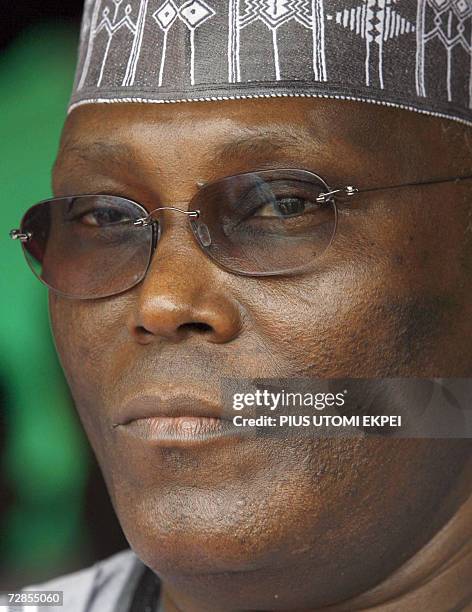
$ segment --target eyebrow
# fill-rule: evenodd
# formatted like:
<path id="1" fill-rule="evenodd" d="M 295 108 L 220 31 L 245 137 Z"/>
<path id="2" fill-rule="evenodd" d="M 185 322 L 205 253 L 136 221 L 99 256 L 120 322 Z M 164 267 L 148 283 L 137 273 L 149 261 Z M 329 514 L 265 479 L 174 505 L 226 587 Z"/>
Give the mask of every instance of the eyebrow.
<path id="1" fill-rule="evenodd" d="M 111 162 L 119 165 L 128 164 L 130 158 L 136 157 L 136 149 L 125 143 L 111 143 L 104 141 L 95 141 L 84 143 L 75 140 L 64 143 L 59 152 L 58 159 L 65 154 L 72 154 L 76 157 L 86 162 L 100 163 L 102 161 Z"/>
<path id="2" fill-rule="evenodd" d="M 282 133 L 280 129 L 262 128 L 245 128 L 233 139 L 217 144 L 209 156 L 210 165 L 217 166 L 223 163 L 229 165 L 246 160 L 250 160 L 262 167 L 273 164 L 272 155 L 276 152 L 294 149 L 306 149 L 307 144 L 318 143 L 317 139 L 304 130 L 285 127 Z M 92 165 L 97 169 L 104 168 L 105 175 L 109 173 L 110 162 L 118 169 L 136 176 L 139 169 L 139 158 L 140 148 L 125 142 L 89 141 L 89 142 L 74 138 L 70 138 L 63 143 L 60 149 L 55 166 L 67 163 L 66 158 L 70 155 L 75 159 Z"/>
<path id="3" fill-rule="evenodd" d="M 255 131 L 247 133 L 233 140 L 217 145 L 215 149 L 214 160 L 229 162 L 246 157 L 255 157 L 266 156 L 269 151 L 271 153 L 286 149 L 305 147 L 310 140 L 313 141 L 306 132 L 301 132 L 297 130 L 289 130 L 283 132 L 272 130 L 255 130 Z"/>

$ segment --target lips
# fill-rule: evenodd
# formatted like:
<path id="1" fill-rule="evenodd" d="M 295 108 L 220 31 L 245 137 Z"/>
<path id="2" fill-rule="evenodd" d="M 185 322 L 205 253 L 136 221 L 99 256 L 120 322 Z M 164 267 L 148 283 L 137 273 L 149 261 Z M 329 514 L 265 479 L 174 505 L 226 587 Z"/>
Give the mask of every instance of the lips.
<path id="1" fill-rule="evenodd" d="M 236 432 L 230 419 L 224 415 L 220 405 L 197 396 L 189 394 L 164 397 L 158 394 L 151 394 L 147 393 L 129 398 L 120 405 L 113 428 L 120 433 L 160 446 L 175 447 L 182 447 L 195 445 L 223 439 Z"/>

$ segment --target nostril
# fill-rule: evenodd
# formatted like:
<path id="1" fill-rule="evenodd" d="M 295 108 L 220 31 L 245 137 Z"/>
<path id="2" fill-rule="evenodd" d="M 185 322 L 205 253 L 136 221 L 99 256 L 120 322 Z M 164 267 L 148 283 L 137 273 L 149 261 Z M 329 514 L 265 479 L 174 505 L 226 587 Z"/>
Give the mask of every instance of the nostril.
<path id="1" fill-rule="evenodd" d="M 175 340 L 184 338 L 191 334 L 203 335 L 201 334 L 208 335 L 214 331 L 214 328 L 210 325 L 200 322 L 190 322 L 179 325 L 173 332 L 164 333 L 161 331 L 159 335 Z M 149 341 L 153 338 L 156 332 L 141 325 L 136 327 L 134 332 L 137 338 L 147 343 Z"/>
<path id="2" fill-rule="evenodd" d="M 189 322 L 179 326 L 179 331 L 195 332 L 200 333 L 209 333 L 213 331 L 213 327 L 205 323 L 199 322 Z"/>
<path id="3" fill-rule="evenodd" d="M 139 335 L 147 335 L 151 334 L 152 336 L 152 333 L 143 326 L 137 326 L 136 329 L 136 333 Z"/>

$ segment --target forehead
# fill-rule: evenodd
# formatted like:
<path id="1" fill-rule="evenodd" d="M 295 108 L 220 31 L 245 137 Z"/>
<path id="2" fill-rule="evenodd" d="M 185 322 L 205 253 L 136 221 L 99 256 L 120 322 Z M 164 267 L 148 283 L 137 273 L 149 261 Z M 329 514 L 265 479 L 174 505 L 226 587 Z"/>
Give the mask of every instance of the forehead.
<path id="1" fill-rule="evenodd" d="M 116 167 L 125 164 L 143 168 L 147 164 L 163 167 L 167 164 L 180 165 L 182 170 L 197 162 L 215 170 L 244 170 L 248 163 L 264 166 L 275 159 L 297 162 L 315 169 L 338 168 L 340 172 L 356 174 L 367 167 L 372 175 L 372 163 L 376 164 L 375 177 L 384 179 L 399 165 L 405 169 L 413 164 L 429 175 L 446 170 L 448 164 L 457 171 L 457 159 L 468 140 L 468 129 L 453 122 L 398 109 L 365 103 L 324 99 L 283 98 L 161 105 L 145 104 L 91 104 L 75 109 L 67 120 L 55 169 L 55 176 L 78 171 L 83 164 L 91 165 L 92 172 L 100 166 Z"/>
<path id="2" fill-rule="evenodd" d="M 338 135 L 353 142 L 360 142 L 363 138 L 371 144 L 375 141 L 379 128 L 383 131 L 391 131 L 401 123 L 414 125 L 417 116 L 400 110 L 363 103 L 317 98 L 292 98 L 255 99 L 206 102 L 193 102 L 169 104 L 92 104 L 74 109 L 66 122 L 65 133 L 77 132 L 80 136 L 86 136 L 88 131 L 105 131 L 115 135 L 118 129 L 122 135 L 126 135 L 128 126 L 132 126 L 134 133 L 142 133 L 145 129 L 148 133 L 171 130 L 179 137 L 203 131 L 208 138 L 218 133 L 227 136 L 232 136 L 247 130 L 262 131 L 267 129 L 287 133 L 290 129 L 294 134 L 298 131 L 327 142 Z"/>

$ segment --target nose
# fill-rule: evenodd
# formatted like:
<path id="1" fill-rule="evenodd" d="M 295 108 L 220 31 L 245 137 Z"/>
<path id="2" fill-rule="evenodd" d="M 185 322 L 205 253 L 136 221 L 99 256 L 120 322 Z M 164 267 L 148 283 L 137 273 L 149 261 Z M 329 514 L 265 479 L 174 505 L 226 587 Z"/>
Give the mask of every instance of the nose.
<path id="1" fill-rule="evenodd" d="M 231 296 L 227 283 L 228 274 L 220 270 L 198 247 L 185 222 L 164 228 L 145 278 L 136 289 L 137 293 L 135 304 L 128 322 L 129 331 L 138 343 L 148 344 L 158 339 L 165 339 L 172 342 L 179 342 L 191 336 L 195 336 L 212 343 L 222 343 L 229 342 L 237 336 L 241 327 L 240 309 L 236 300 Z"/>

